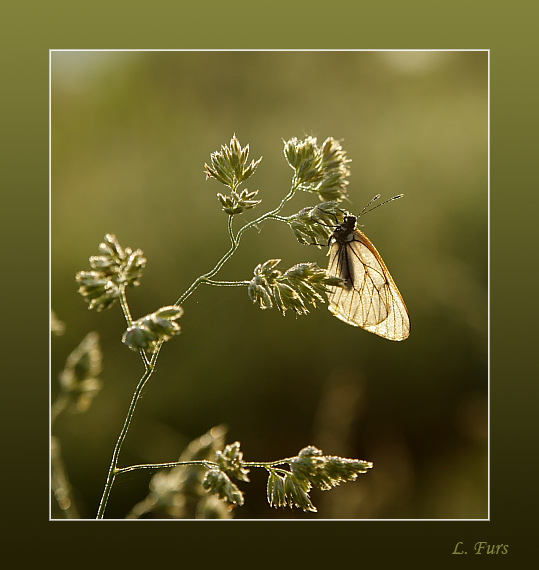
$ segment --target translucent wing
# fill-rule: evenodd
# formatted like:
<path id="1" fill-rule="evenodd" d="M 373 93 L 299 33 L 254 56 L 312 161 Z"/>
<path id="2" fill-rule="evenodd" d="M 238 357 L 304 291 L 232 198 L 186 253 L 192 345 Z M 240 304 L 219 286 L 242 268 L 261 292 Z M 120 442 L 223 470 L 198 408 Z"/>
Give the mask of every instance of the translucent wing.
<path id="1" fill-rule="evenodd" d="M 338 240 L 331 245 L 328 269 L 329 274 L 343 278 L 346 284 L 344 288 L 330 286 L 329 309 L 334 315 L 348 324 L 361 327 L 387 339 L 398 341 L 406 339 L 410 332 L 410 322 L 406 306 L 389 272 L 377 250 L 361 230 L 355 229 L 351 241 Z"/>

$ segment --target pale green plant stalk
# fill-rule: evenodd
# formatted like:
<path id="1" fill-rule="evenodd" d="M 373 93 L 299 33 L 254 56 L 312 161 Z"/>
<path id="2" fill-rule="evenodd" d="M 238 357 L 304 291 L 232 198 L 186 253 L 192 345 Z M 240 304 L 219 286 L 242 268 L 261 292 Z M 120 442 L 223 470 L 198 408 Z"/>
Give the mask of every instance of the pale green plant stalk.
<path id="1" fill-rule="evenodd" d="M 193 462 L 136 466 L 124 469 L 118 469 L 117 465 L 122 446 L 126 436 L 139 399 L 147 382 L 155 370 L 156 363 L 160 348 L 158 348 L 149 360 L 141 348 L 140 353 L 145 366 L 145 371 L 136 388 L 123 426 L 117 441 L 113 454 L 97 515 L 98 519 L 103 518 L 110 493 L 116 477 L 120 473 L 139 469 L 177 466 L 194 464 Z M 233 215 L 228 216 L 228 230 L 232 245 L 228 252 L 223 256 L 212 270 L 196 279 L 183 295 L 176 301 L 175 305 L 180 306 L 197 288 L 202 283 L 220 286 L 247 286 L 250 281 L 242 281 L 232 282 L 211 280 L 231 257 L 239 247 L 241 237 L 246 230 L 266 220 L 276 216 L 283 208 L 288 201 L 292 199 L 298 188 L 298 183 L 296 182 L 277 208 L 246 224 L 234 235 L 232 228 Z M 124 288 L 120 295 L 121 306 L 128 326 L 132 326 L 132 320 L 126 298 Z"/>
<path id="2" fill-rule="evenodd" d="M 211 279 L 224 265 L 238 249 L 242 235 L 245 231 L 267 219 L 276 219 L 283 221 L 287 219 L 278 216 L 279 212 L 283 209 L 287 202 L 291 200 L 294 196 L 300 184 L 296 182 L 277 208 L 246 224 L 234 235 L 232 228 L 233 215 L 229 215 L 228 222 L 228 230 L 232 245 L 230 249 L 217 264 L 212 270 L 196 279 L 193 283 L 180 298 L 176 301 L 175 305 L 181 305 L 196 289 L 202 283 L 220 286 L 244 286 L 249 284 L 249 281 L 236 281 L 232 282 L 226 281 L 215 281 Z"/>
<path id="3" fill-rule="evenodd" d="M 147 382 L 155 370 L 155 363 L 149 365 L 144 355 L 144 360 L 146 368 L 144 374 L 139 381 L 134 393 L 122 428 L 113 452 L 111 463 L 109 469 L 105 486 L 98 510 L 97 517 L 99 519 L 103 518 L 110 493 L 116 477 L 120 471 L 117 467 L 119 457 L 123 443 L 127 435 L 131 421 L 133 417 L 137 403 Z"/>
<path id="4" fill-rule="evenodd" d="M 261 202 L 255 199 L 258 191 L 239 190 L 240 185 L 254 173 L 261 159 L 247 164 L 249 147 L 242 148 L 234 135 L 230 143 L 211 155 L 211 165 L 205 165 L 206 175 L 223 183 L 230 193 L 217 196 L 228 218 L 227 226 L 231 244 L 229 249 L 211 270 L 197 278 L 173 305 L 162 308 L 137 320 L 133 320 L 127 301 L 126 287 L 138 285 L 146 260 L 140 250 L 123 249 L 113 235 L 107 235 L 100 247 L 101 255 L 89 258 L 92 271 L 78 272 L 79 291 L 92 307 L 99 311 L 109 307 L 119 300 L 128 327 L 122 339 L 131 349 L 139 352 L 144 365 L 144 372 L 137 385 L 114 449 L 97 515 L 98 520 L 104 518 L 108 500 L 117 476 L 137 469 L 157 469 L 198 466 L 207 470 L 201 487 L 235 506 L 243 504 L 243 495 L 229 477 L 248 482 L 248 468 L 265 468 L 268 472 L 268 500 L 271 506 L 296 506 L 308 511 L 316 510 L 307 495 L 313 484 L 327 490 L 341 482 L 353 480 L 373 465 L 368 462 L 321 455 L 321 451 L 311 446 L 305 448 L 295 457 L 267 462 L 245 462 L 238 442 L 226 446 L 224 451 L 216 451 L 216 460 L 202 459 L 118 467 L 120 454 L 142 392 L 154 372 L 162 345 L 181 331 L 177 321 L 183 314 L 182 304 L 202 284 L 218 286 L 247 286 L 251 300 L 264 309 L 276 306 L 283 314 L 290 308 L 299 314 L 309 313 L 307 306 L 327 302 L 328 287 L 343 286 L 342 280 L 332 276 L 312 263 L 299 264 L 282 273 L 277 267 L 279 260 L 269 260 L 257 266 L 252 280 L 220 281 L 212 279 L 238 249 L 243 233 L 269 219 L 287 223 L 301 243 L 319 244 L 318 239 L 327 240 L 332 232 L 331 227 L 344 215 L 337 203 L 346 197 L 348 161 L 338 142 L 328 138 L 320 148 L 311 136 L 303 141 L 292 139 L 285 143 L 285 156 L 294 173 L 290 190 L 276 208 L 245 224 L 234 234 L 232 217 L 256 206 Z M 325 202 L 288 217 L 280 216 L 281 211 L 300 189 L 315 193 Z M 288 465 L 290 470 L 278 466 Z"/>

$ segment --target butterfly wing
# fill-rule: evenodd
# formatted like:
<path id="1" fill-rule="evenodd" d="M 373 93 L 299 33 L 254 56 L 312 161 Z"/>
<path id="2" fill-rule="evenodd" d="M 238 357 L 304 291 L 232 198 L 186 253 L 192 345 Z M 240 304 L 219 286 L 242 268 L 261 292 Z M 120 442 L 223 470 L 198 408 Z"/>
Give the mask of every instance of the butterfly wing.
<path id="1" fill-rule="evenodd" d="M 355 228 L 352 241 L 344 243 L 336 241 L 331 245 L 328 274 L 340 277 L 345 280 L 345 287 L 330 287 L 329 302 L 329 309 L 336 317 L 353 326 L 357 326 L 390 340 L 400 341 L 406 339 L 410 332 L 410 321 L 406 306 L 399 291 L 379 253 L 364 233 Z"/>

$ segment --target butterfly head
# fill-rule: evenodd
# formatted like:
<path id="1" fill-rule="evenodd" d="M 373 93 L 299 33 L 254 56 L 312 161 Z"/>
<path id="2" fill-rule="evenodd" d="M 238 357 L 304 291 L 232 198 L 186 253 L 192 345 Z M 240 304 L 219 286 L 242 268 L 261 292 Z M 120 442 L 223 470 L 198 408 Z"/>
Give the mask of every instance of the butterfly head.
<path id="1" fill-rule="evenodd" d="M 349 242 L 353 240 L 354 232 L 355 231 L 357 218 L 354 216 L 349 215 L 344 217 L 344 220 L 337 227 L 333 233 L 333 238 L 337 243 L 344 244 Z"/>

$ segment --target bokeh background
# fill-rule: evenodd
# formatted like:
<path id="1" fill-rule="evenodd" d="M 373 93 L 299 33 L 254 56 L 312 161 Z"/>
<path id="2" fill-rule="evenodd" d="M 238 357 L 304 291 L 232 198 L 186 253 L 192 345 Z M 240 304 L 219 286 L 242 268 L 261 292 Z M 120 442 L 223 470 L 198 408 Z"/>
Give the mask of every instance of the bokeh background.
<path id="1" fill-rule="evenodd" d="M 250 302 L 245 288 L 200 287 L 186 302 L 181 335 L 163 347 L 156 372 L 145 389 L 123 449 L 120 464 L 174 461 L 189 442 L 217 424 L 228 425 L 227 442 L 240 441 L 246 460 L 272 460 L 293 455 L 310 443 L 327 453 L 373 461 L 374 468 L 356 481 L 330 491 L 311 493 L 319 513 L 271 509 L 265 500 L 265 473 L 253 469 L 251 484 L 241 484 L 247 504 L 234 512 L 235 518 L 472 519 L 488 517 L 488 56 L 487 52 L 57 52 L 51 55 L 51 305 L 67 331 L 52 340 L 51 399 L 58 394 L 57 379 L 68 355 L 89 331 L 98 331 L 103 348 L 103 388 L 87 413 L 62 415 L 54 425 L 81 517 L 94 518 L 115 442 L 143 367 L 139 358 L 120 342 L 126 325 L 118 305 L 102 313 L 91 312 L 76 291 L 75 272 L 89 269 L 88 262 L 106 233 L 115 233 L 123 247 L 141 248 L 149 260 L 140 287 L 128 290 L 132 313 L 136 318 L 175 301 L 198 276 L 212 268 L 228 248 L 226 218 L 215 195 L 224 188 L 202 172 L 210 154 L 236 134 L 243 145 L 250 144 L 251 158 L 265 157 L 246 187 L 260 190 L 261 206 L 243 215 L 248 221 L 277 205 L 289 189 L 292 171 L 283 157 L 283 138 L 313 136 L 338 138 L 352 160 L 348 209 L 357 214 L 377 192 L 385 199 L 401 192 L 406 196 L 362 218 L 363 229 L 381 252 L 408 305 L 412 321 L 411 337 L 396 344 L 342 323 L 322 307 L 303 317 L 260 310 Z M 250 279 L 255 265 L 270 258 L 282 258 L 282 269 L 306 260 L 326 265 L 325 251 L 300 245 L 286 226 L 270 220 L 244 235 L 240 250 L 218 275 L 218 279 Z M 123 518 L 147 493 L 151 472 L 141 471 L 121 476 L 112 491 L 106 517 Z M 297 194 L 284 215 L 318 203 L 315 195 Z M 60 516 L 53 502 L 52 517 Z"/>

